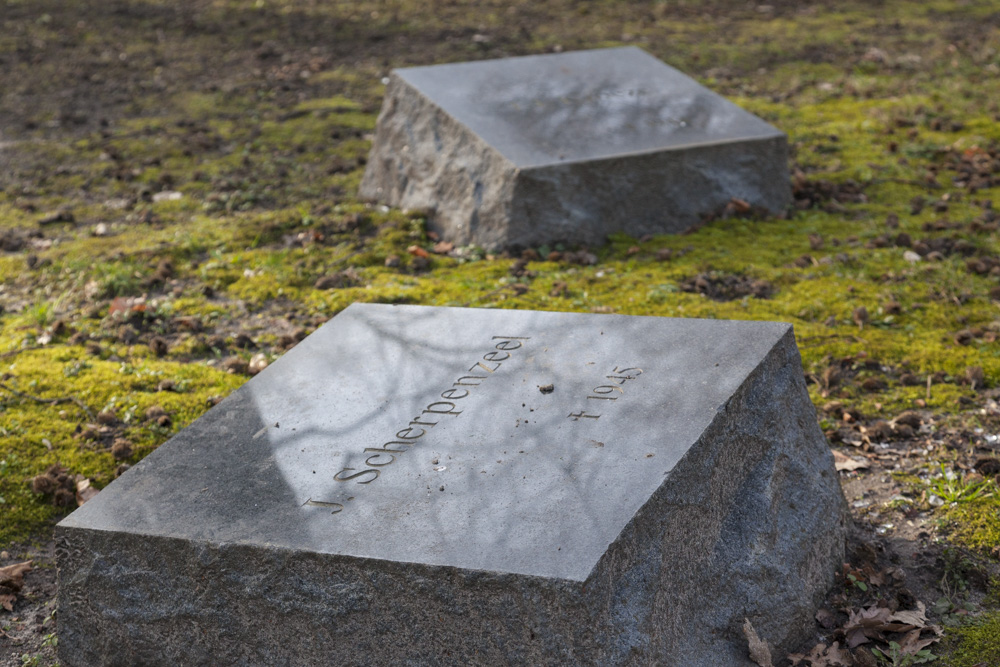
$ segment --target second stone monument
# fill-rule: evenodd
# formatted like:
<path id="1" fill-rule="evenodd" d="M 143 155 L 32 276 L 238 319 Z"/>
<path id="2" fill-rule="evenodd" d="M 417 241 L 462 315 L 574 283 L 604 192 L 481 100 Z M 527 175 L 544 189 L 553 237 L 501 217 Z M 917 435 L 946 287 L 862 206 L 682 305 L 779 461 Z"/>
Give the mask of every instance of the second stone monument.
<path id="1" fill-rule="evenodd" d="M 777 214 L 790 200 L 786 135 L 638 48 L 626 47 L 394 70 L 390 78 L 360 193 L 364 197 L 404 208 L 429 210 L 431 227 L 446 240 L 493 249 L 565 241 L 572 243 L 602 243 L 610 232 L 636 235 L 683 232 L 719 211 L 735 198 Z"/>

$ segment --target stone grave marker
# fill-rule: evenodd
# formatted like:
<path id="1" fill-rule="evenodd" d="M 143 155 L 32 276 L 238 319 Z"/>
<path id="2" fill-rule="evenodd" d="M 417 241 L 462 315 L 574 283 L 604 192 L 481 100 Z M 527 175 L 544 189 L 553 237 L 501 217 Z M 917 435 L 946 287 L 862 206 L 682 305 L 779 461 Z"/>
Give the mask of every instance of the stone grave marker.
<path id="1" fill-rule="evenodd" d="M 749 665 L 741 628 L 745 618 L 777 649 L 791 649 L 813 626 L 813 614 L 843 560 L 843 499 L 831 457 L 807 394 L 792 328 L 788 324 L 497 310 L 354 304 L 100 492 L 57 526 L 60 660 L 65 664 L 339 664 L 594 664 Z"/>
<path id="2" fill-rule="evenodd" d="M 432 227 L 446 240 L 494 249 L 504 246 L 531 246 L 550 242 L 603 243 L 609 233 L 622 231 L 634 235 L 682 232 L 723 209 L 734 198 L 772 212 L 781 212 L 790 201 L 786 137 L 782 132 L 636 47 L 627 47 L 400 69 L 392 71 L 360 191 L 361 196 L 405 208 L 430 210 Z"/>

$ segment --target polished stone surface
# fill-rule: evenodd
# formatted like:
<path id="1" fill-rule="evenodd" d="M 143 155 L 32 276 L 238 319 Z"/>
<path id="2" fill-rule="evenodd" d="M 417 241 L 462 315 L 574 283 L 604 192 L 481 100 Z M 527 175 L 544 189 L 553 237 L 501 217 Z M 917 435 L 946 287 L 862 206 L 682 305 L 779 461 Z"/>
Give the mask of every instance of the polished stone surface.
<path id="1" fill-rule="evenodd" d="M 353 306 L 325 326 L 66 520 L 63 525 L 154 534 L 187 539 L 256 543 L 355 556 L 584 581 L 613 540 L 715 416 L 716 411 L 789 327 L 782 324 L 697 321 L 480 310 Z M 344 505 L 336 515 L 309 500 Z M 384 447 L 396 452 L 374 455 L 364 449 Z M 346 482 L 335 481 L 363 471 L 374 471 Z M 550 384 L 555 391 L 543 395 L 538 387 Z M 599 418 L 568 417 L 581 411 Z"/>
<path id="2" fill-rule="evenodd" d="M 535 661 L 575 655 L 575 662 L 613 664 L 633 650 L 655 659 L 739 654 L 739 623 L 780 601 L 787 611 L 755 626 L 776 644 L 795 636 L 829 582 L 843 549 L 839 486 L 806 392 L 791 330 L 788 324 L 354 304 L 59 523 L 61 656 L 67 665 L 110 661 L 194 664 L 235 661 L 270 665 L 280 655 L 345 664 L 354 646 L 366 646 L 366 664 L 447 658 L 426 633 L 443 632 L 455 662 Z M 291 649 L 259 623 L 261 613 L 284 630 L 312 639 Z M 403 644 L 385 643 L 393 615 L 409 617 Z M 695 597 L 717 595 L 709 618 L 697 618 Z M 767 509 L 778 494 L 796 508 Z M 717 591 L 714 582 L 730 575 L 742 580 Z M 354 644 L 357 631 L 370 634 L 371 643 Z M 766 589 L 747 598 L 746 586 Z"/>
<path id="3" fill-rule="evenodd" d="M 635 234 L 683 232 L 719 211 L 735 197 L 775 214 L 781 212 L 790 200 L 786 138 L 782 132 L 636 47 L 626 47 L 401 69 L 391 74 L 360 192 L 361 196 L 404 208 L 428 210 L 433 228 L 446 240 L 492 248 L 555 242 L 601 243 L 610 232 Z"/>
<path id="4" fill-rule="evenodd" d="M 523 168 L 680 148 L 699 144 L 720 143 L 781 136 L 781 132 L 635 46 L 400 69 L 396 74 L 497 150 L 518 167 Z"/>

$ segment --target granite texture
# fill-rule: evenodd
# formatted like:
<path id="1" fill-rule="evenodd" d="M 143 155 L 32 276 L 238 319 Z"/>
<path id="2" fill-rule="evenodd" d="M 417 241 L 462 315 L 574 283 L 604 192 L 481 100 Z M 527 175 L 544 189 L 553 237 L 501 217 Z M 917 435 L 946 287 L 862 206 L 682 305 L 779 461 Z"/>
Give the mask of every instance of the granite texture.
<path id="1" fill-rule="evenodd" d="M 626 47 L 395 70 L 391 75 L 359 194 L 396 206 L 430 211 L 432 225 L 445 240 L 494 248 L 552 242 L 602 243 L 610 232 L 637 234 L 686 231 L 723 207 L 734 197 L 775 213 L 783 210 L 790 200 L 786 135 L 636 47 Z"/>
<path id="2" fill-rule="evenodd" d="M 104 490 L 56 527 L 60 583 L 59 652 L 65 665 L 115 664 L 406 665 L 445 664 L 749 664 L 740 628 L 745 616 L 778 649 L 789 649 L 811 629 L 813 614 L 843 557 L 844 503 L 832 462 L 807 394 L 791 327 L 786 324 L 354 304 Z"/>

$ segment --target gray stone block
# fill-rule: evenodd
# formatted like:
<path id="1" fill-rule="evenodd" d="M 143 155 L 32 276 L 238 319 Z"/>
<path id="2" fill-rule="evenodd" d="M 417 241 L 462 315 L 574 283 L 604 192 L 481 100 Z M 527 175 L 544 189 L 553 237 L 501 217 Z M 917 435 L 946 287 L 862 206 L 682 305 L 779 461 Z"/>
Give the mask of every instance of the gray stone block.
<path id="1" fill-rule="evenodd" d="M 636 236 L 686 231 L 736 198 L 777 214 L 791 200 L 785 134 L 636 47 L 626 47 L 394 70 L 391 75 L 359 194 L 401 208 L 430 210 L 432 227 L 446 240 L 493 249 L 513 245 L 531 246 L 550 242 L 603 243 L 609 233 L 622 231 Z"/>
<path id="2" fill-rule="evenodd" d="M 814 609 L 832 583 L 844 549 L 843 499 L 831 456 L 808 397 L 790 324 L 354 304 L 119 478 L 57 526 L 60 660 L 73 665 L 354 665 L 579 664 L 750 665 L 740 627 L 745 617 L 778 650 L 791 648 L 812 629 Z"/>

